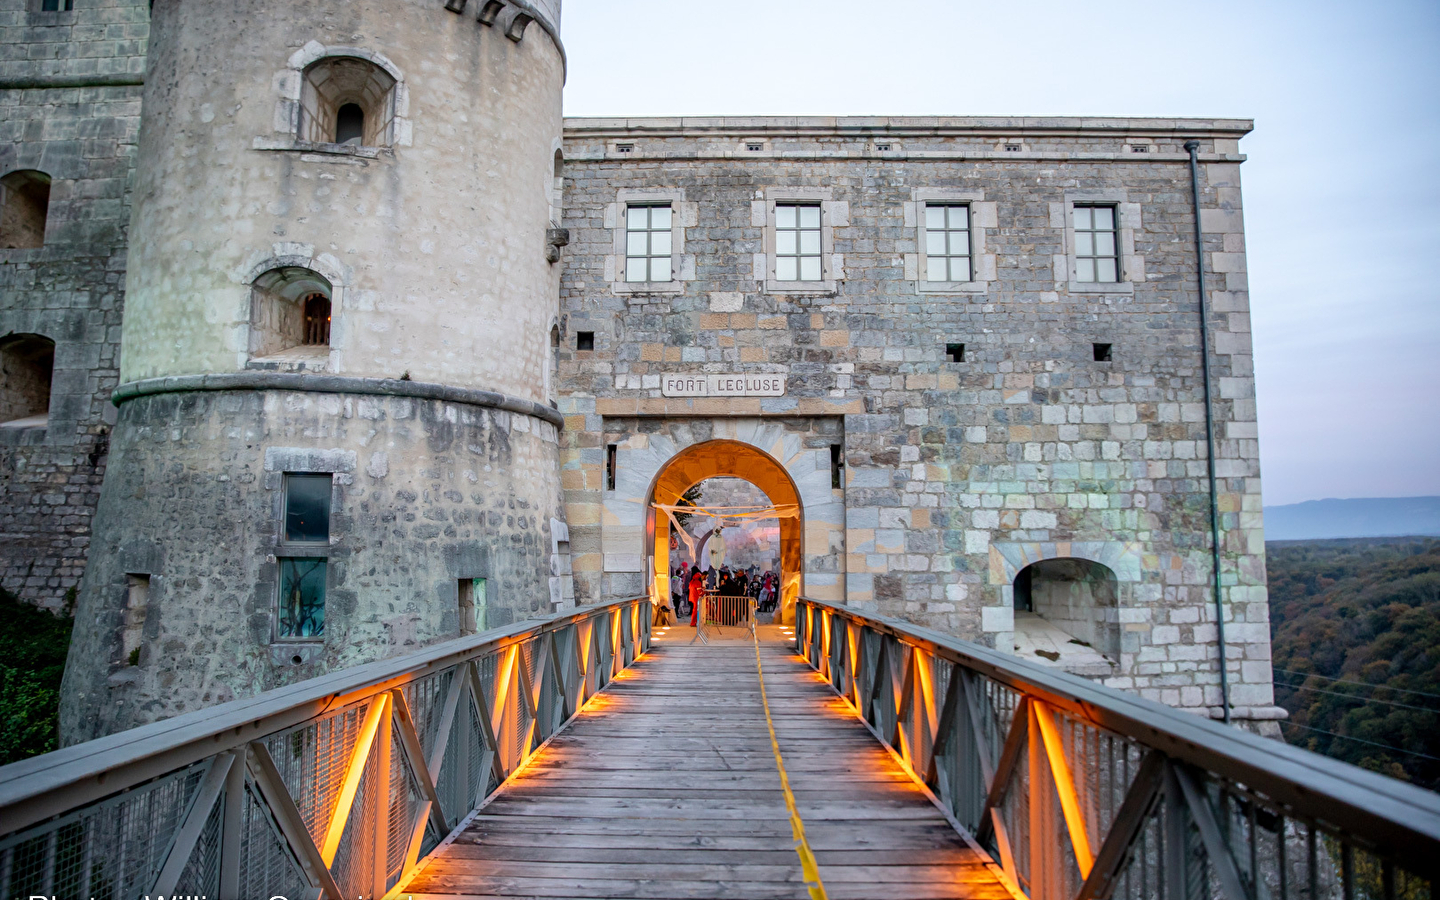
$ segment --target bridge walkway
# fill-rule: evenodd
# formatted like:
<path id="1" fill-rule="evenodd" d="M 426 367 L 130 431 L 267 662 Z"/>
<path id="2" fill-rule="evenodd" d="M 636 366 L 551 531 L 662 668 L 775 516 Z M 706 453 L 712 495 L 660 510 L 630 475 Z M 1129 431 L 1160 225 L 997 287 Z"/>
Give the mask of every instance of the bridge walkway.
<path id="1" fill-rule="evenodd" d="M 692 629 L 679 628 L 653 635 L 651 651 L 622 674 L 478 812 L 457 839 L 435 851 L 402 894 L 420 900 L 499 897 L 596 898 L 807 898 L 767 729 L 751 640 L 730 639 L 691 644 Z M 959 835 L 923 791 L 773 627 L 761 626 L 766 688 L 784 763 L 829 898 L 1010 898 L 990 862 Z"/>

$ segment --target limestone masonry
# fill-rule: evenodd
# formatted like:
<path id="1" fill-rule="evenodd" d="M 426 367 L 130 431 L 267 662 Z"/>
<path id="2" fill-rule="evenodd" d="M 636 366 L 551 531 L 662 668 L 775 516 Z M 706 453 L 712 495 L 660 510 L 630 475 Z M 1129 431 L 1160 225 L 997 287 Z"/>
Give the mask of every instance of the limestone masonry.
<path id="1" fill-rule="evenodd" d="M 665 590 L 670 525 L 655 510 L 708 476 L 747 478 L 781 508 L 782 616 L 801 593 L 903 618 L 1211 716 L 1221 716 L 1220 638 L 1213 595 L 1206 408 L 1212 415 L 1230 713 L 1258 729 L 1274 719 L 1240 174 L 1247 120 L 874 118 L 563 119 L 564 64 L 558 0 L 369 0 L 315 8 L 264 0 L 3 0 L 0 70 L 0 528 L 0 583 L 28 601 L 77 614 L 61 719 L 69 743 L 571 605 Z M 1204 373 L 1189 142 L 1194 142 L 1208 308 L 1209 391 Z"/>

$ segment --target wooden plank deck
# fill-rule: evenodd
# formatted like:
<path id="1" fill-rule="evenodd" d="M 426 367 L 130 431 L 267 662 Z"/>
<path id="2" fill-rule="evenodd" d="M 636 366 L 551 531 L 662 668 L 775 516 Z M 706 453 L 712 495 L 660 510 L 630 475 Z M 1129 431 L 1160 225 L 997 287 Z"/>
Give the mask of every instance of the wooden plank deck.
<path id="1" fill-rule="evenodd" d="M 566 898 L 807 898 L 759 696 L 753 646 L 748 639 L 689 644 L 691 629 L 675 629 L 654 639 L 651 652 L 600 696 L 485 807 L 451 844 L 438 849 L 401 895 L 421 900 L 503 897 Z M 788 776 L 829 897 L 839 900 L 866 898 L 1011 898 L 988 859 L 968 845 L 879 743 L 771 628 L 762 628 L 765 683 Z"/>

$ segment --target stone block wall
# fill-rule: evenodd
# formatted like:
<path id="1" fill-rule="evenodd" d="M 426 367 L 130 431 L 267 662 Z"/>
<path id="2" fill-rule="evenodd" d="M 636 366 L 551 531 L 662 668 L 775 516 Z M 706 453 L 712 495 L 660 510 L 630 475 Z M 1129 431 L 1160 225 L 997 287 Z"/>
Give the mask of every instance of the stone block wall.
<path id="1" fill-rule="evenodd" d="M 1128 120 L 567 120 L 565 225 L 571 232 L 560 296 L 563 319 L 559 367 L 567 498 L 571 511 L 591 508 L 606 496 L 592 469 L 615 417 L 844 415 L 844 601 L 1010 650 L 1014 575 L 1028 560 L 1083 555 L 1115 570 L 1122 637 L 1119 673 L 1109 682 L 1196 711 L 1219 712 L 1215 611 L 1211 600 L 1204 408 L 1187 138 L 1199 139 L 1205 255 L 1210 274 L 1213 381 L 1231 701 L 1239 716 L 1272 716 L 1256 427 L 1237 145 L 1249 122 Z M 677 280 L 652 291 L 616 284 L 615 228 L 625 201 L 648 193 L 677 204 Z M 827 285 L 795 292 L 767 277 L 766 204 L 785 196 L 812 197 L 825 206 Z M 972 282 L 934 287 L 917 280 L 921 251 L 916 220 L 931 197 L 970 202 L 975 264 Z M 1124 274 L 1117 285 L 1078 285 L 1070 271 L 1069 205 L 1089 200 L 1113 203 L 1119 215 Z M 683 400 L 661 396 L 662 374 L 783 373 L 789 381 L 784 397 Z M 576 557 L 577 590 L 594 590 L 600 554 Z M 576 349 L 579 331 L 594 332 L 594 350 Z M 1112 361 L 1095 360 L 1096 343 L 1112 344 Z M 964 344 L 964 362 L 951 361 L 951 344 Z"/>
<path id="2" fill-rule="evenodd" d="M 0 585 L 35 604 L 60 609 L 82 575 L 115 412 L 108 399 L 117 382 L 119 336 L 124 294 L 126 240 L 148 28 L 148 5 L 132 0 L 81 0 L 73 11 L 42 12 L 32 0 L 6 0 L 0 7 L 0 176 L 23 168 L 42 171 L 52 178 L 45 239 L 42 248 L 0 250 L 0 335 L 39 334 L 56 342 L 48 427 L 0 428 Z"/>
<path id="3" fill-rule="evenodd" d="M 123 402 L 100 519 L 123 518 L 128 525 L 97 531 L 62 691 L 62 736 L 69 744 L 459 636 L 459 579 L 486 578 L 489 628 L 550 612 L 551 521 L 560 514 L 556 427 L 548 421 L 488 407 L 410 396 L 269 390 L 150 393 Z M 329 472 L 333 479 L 324 635 L 320 640 L 280 640 L 276 631 L 277 556 L 294 555 L 280 546 L 285 473 Z M 149 578 L 139 655 L 133 661 L 122 654 L 129 578 Z"/>

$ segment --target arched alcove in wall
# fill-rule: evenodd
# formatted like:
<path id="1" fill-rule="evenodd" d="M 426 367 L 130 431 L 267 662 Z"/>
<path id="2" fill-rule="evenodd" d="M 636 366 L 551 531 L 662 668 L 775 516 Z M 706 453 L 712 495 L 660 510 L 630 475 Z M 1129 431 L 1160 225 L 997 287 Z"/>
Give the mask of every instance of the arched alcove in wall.
<path id="1" fill-rule="evenodd" d="M 298 351 L 303 355 L 322 357 L 329 355 L 333 285 L 329 279 L 311 269 L 298 266 L 284 266 L 264 272 L 252 282 L 249 352 L 252 359 L 264 359 L 288 351 Z"/>
<path id="2" fill-rule="evenodd" d="M 0 424 L 12 427 L 37 427 L 46 425 L 49 411 L 55 352 L 55 341 L 43 336 L 34 334 L 13 334 L 0 339 Z"/>
<path id="3" fill-rule="evenodd" d="M 0 249 L 30 249 L 43 247 L 48 216 L 51 180 L 45 173 L 33 170 L 19 170 L 7 174 L 0 179 Z"/>
<path id="4" fill-rule="evenodd" d="M 1025 567 L 1016 574 L 1013 584 L 1016 650 L 1020 655 L 1049 661 L 1077 674 L 1108 676 L 1120 658 L 1121 644 L 1118 605 L 1118 583 L 1115 572 L 1103 564 L 1082 558 L 1066 557 L 1040 560 Z"/>
<path id="5" fill-rule="evenodd" d="M 646 557 L 651 560 L 652 596 L 663 598 L 669 595 L 670 552 L 669 548 L 671 527 L 669 518 L 656 510 L 656 504 L 673 505 L 693 486 L 710 478 L 729 477 L 747 481 L 763 492 L 775 507 L 793 507 L 797 513 L 779 518 L 781 597 L 778 613 L 780 621 L 793 621 L 794 603 L 802 591 L 804 566 L 802 540 L 804 532 L 804 509 L 799 489 L 782 464 L 758 448 L 737 441 L 720 439 L 702 442 L 686 448 L 670 459 L 654 478 L 647 496 L 646 535 Z"/>

